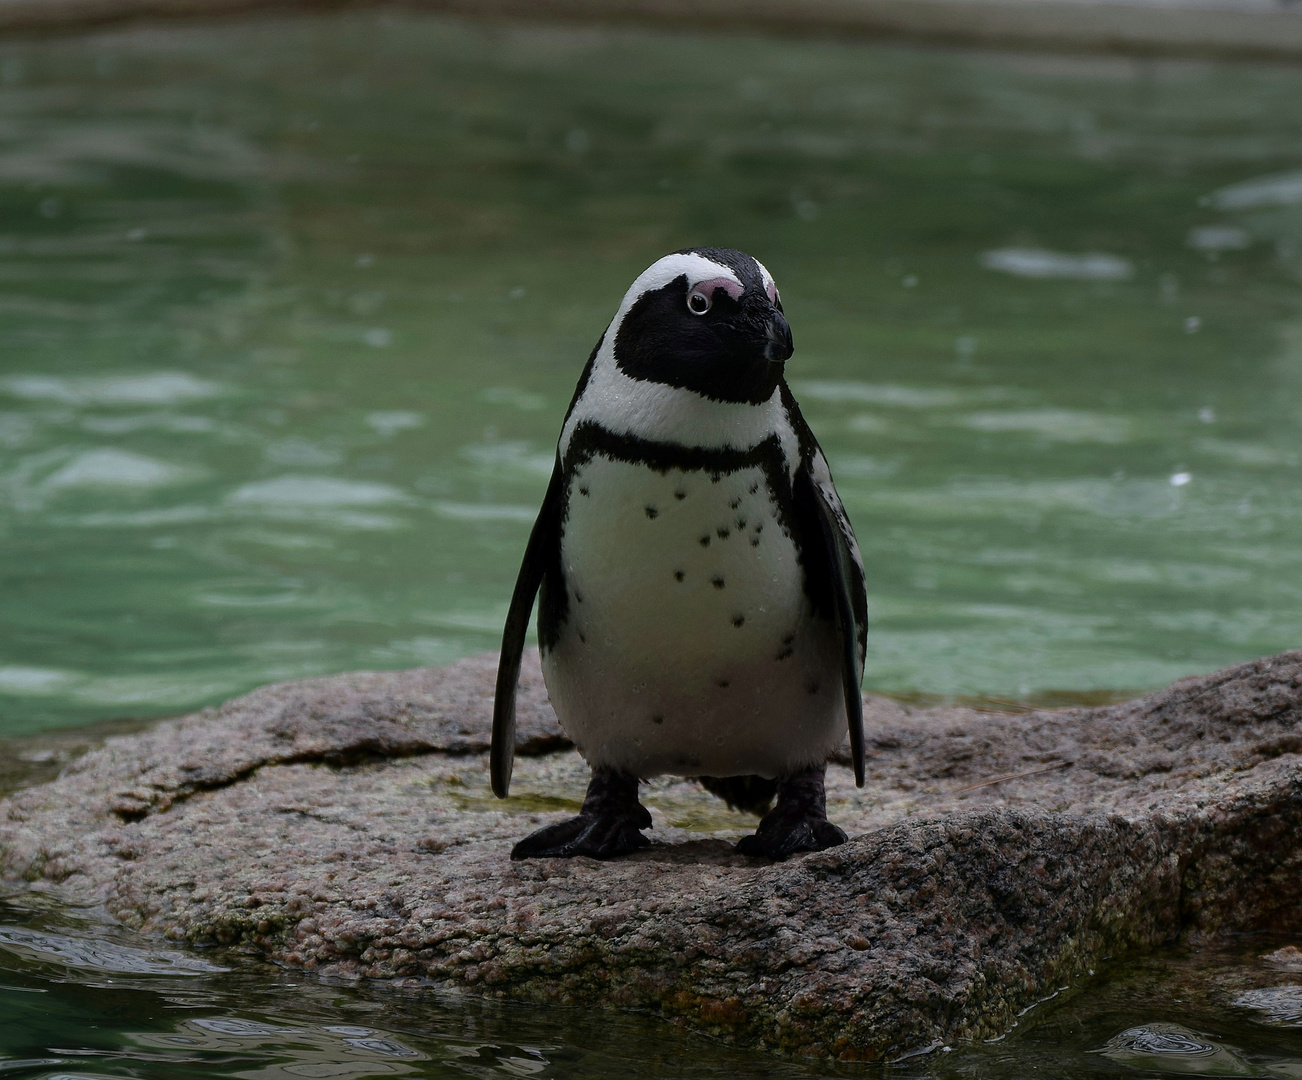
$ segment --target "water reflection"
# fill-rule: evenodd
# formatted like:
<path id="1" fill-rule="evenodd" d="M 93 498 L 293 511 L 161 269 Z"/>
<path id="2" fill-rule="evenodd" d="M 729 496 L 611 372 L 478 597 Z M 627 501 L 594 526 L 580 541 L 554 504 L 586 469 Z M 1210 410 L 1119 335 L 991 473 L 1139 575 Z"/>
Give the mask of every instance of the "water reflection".
<path id="1" fill-rule="evenodd" d="M 1247 990 L 1233 1001 L 1236 1006 L 1252 1010 L 1261 1021 L 1292 1026 L 1302 1025 L 1302 985 L 1283 985 Z"/>
<path id="2" fill-rule="evenodd" d="M 196 975 L 217 973 L 228 970 L 191 954 L 165 950 L 148 950 L 114 941 L 105 935 L 76 937 L 29 928 L 0 925 L 0 950 L 15 958 L 39 965 L 54 965 L 83 971 L 141 975 Z"/>
<path id="3" fill-rule="evenodd" d="M 412 1062 L 429 1060 L 428 1055 L 372 1028 L 347 1025 L 327 1025 L 319 1028 L 293 1027 L 233 1017 L 215 1017 L 183 1021 L 173 1033 L 127 1033 L 124 1038 L 135 1046 L 167 1052 L 171 1058 L 227 1060 L 236 1056 L 252 1061 L 281 1057 L 288 1060 L 227 1073 L 234 1076 L 278 1080 L 307 1077 L 352 1078 L 405 1075 L 417 1071 Z"/>
<path id="4" fill-rule="evenodd" d="M 180 970 L 167 962 L 171 954 L 123 944 L 118 928 L 82 924 L 54 929 L 51 916 L 12 909 L 3 933 L 33 948 L 0 959 L 0 1076 L 104 1078 L 126 1074 L 150 1080 L 192 1075 L 251 1078 L 337 1078 L 395 1076 L 598 1078 L 636 1066 L 639 1076 L 692 1079 L 730 1075 L 788 1078 L 843 1075 L 841 1070 L 732 1048 L 683 1034 L 657 1019 L 511 1006 L 371 986 L 340 987 L 292 977 L 236 956 L 230 969 Z M 69 967 L 70 940 L 76 961 L 98 966 L 94 972 Z"/>
<path id="5" fill-rule="evenodd" d="M 989 1044 L 957 1042 L 882 1068 L 784 1058 L 686 1034 L 656 1017 L 511 1005 L 409 987 L 327 984 L 234 955 L 207 956 L 154 947 L 87 913 L 57 912 L 31 895 L 0 907 L 0 1075 L 37 1078 L 137 1076 L 143 1080 L 170 1080 L 185 1076 L 267 1078 L 416 1076 L 588 1080 L 632 1072 L 649 1080 L 707 1080 L 739 1076 L 776 1080 L 888 1075 L 928 1080 L 1022 1080 L 1027 1076 L 1123 1076 L 1168 1075 L 1302 1077 L 1302 1030 L 1296 1023 L 1299 987 L 1272 983 L 1261 940 L 1242 941 L 1221 950 L 1159 953 L 1127 966 L 1114 966 L 1026 1011 L 1009 1035 Z M 1265 1022 L 1243 1025 L 1244 1011 Z"/>
<path id="6" fill-rule="evenodd" d="M 1155 1023 L 1129 1029 L 1112 1038 L 1100 1053 L 1113 1060 L 1138 1069 L 1190 1075 L 1231 1076 L 1250 1076 L 1259 1074 L 1259 1070 L 1244 1062 L 1235 1049 L 1199 1037 L 1195 1032 L 1174 1023 Z"/>

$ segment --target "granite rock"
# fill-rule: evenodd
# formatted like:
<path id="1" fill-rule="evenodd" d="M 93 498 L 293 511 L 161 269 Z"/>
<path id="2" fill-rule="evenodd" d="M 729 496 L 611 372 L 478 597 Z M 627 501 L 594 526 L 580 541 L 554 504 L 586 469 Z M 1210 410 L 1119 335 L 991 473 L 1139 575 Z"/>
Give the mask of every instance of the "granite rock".
<path id="1" fill-rule="evenodd" d="M 367 978 L 530 1001 L 655 1011 L 693 1029 L 791 1052 L 863 1060 L 883 1059 L 957 1040 L 999 1037 L 1027 1007 L 1113 957 L 1173 939 L 1302 926 L 1302 859 L 1293 841 L 1302 822 L 1302 652 L 1291 652 L 1188 680 L 1136 701 L 1104 707 L 1021 712 L 914 708 L 867 696 L 868 786 L 857 791 L 843 759 L 829 767 L 829 815 L 852 836 L 845 846 L 775 864 L 736 856 L 730 845 L 755 826 L 689 781 L 662 778 L 643 787 L 656 843 L 624 860 L 509 861 L 510 843 L 529 830 L 578 809 L 588 772 L 553 719 L 535 660 L 525 663 L 520 700 L 520 755 L 510 800 L 492 798 L 486 761 L 495 658 L 479 656 L 442 669 L 355 674 L 264 688 L 220 707 L 111 740 L 67 765 L 58 778 L 0 799 L 0 876 L 79 904 L 95 904 L 142 933 L 201 946 L 237 947 L 330 977 Z"/>

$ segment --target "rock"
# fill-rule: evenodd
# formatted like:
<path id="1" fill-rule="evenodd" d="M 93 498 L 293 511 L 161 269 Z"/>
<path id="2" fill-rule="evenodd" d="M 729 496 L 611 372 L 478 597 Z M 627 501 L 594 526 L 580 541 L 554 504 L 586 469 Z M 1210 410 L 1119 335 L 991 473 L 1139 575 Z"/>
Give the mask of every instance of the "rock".
<path id="1" fill-rule="evenodd" d="M 797 1053 L 869 1060 L 1006 1032 L 1019 1012 L 1111 957 L 1173 939 L 1261 929 L 1295 931 L 1302 922 L 1302 860 L 1295 841 L 1302 819 L 1302 651 L 1183 681 L 1140 700 L 1102 708 L 1012 713 L 963 708 L 916 709 L 868 696 L 869 784 L 857 791 L 844 764 L 829 767 L 829 813 L 853 838 L 842 847 L 776 864 L 735 856 L 730 844 L 755 825 L 685 780 L 658 780 L 643 789 L 655 822 L 653 847 L 622 860 L 509 862 L 509 845 L 526 831 L 578 808 L 588 772 L 554 722 L 535 662 L 526 665 L 521 695 L 520 752 L 511 800 L 491 797 L 486 756 L 495 658 L 480 656 L 443 669 L 357 674 L 265 688 L 222 706 L 110 741 L 68 765 L 57 779 L 0 800 L 0 875 L 80 904 L 100 904 L 124 924 L 174 940 L 245 948 L 330 977 L 386 979 L 528 1001 L 654 1010 L 692 1029 Z"/>

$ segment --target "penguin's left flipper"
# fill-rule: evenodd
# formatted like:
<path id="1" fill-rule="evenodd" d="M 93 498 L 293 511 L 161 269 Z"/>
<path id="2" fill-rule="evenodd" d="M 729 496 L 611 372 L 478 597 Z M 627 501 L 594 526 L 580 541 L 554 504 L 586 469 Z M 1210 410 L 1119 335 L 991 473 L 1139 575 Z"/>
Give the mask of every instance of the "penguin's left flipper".
<path id="1" fill-rule="evenodd" d="M 546 857 L 565 858 L 579 856 L 606 859 L 630 853 L 647 846 L 650 842 L 639 830 L 652 827 L 652 817 L 637 799 L 638 779 L 630 775 L 599 768 L 594 770 L 579 816 L 540 829 L 522 839 L 511 849 L 512 860 Z"/>
<path id="2" fill-rule="evenodd" d="M 808 572 L 822 581 L 830 594 L 833 621 L 841 648 L 841 672 L 850 746 L 856 786 L 863 787 L 865 782 L 865 748 L 861 684 L 867 627 L 865 583 L 862 565 L 846 514 L 833 486 L 825 458 L 818 452 L 809 468 L 799 468 L 794 479 L 793 494 L 798 513 L 813 541 L 805 552 Z"/>
<path id="3" fill-rule="evenodd" d="M 532 530 L 517 578 L 504 628 L 495 691 L 490 761 L 492 791 L 499 798 L 507 798 L 514 762 L 516 725 L 516 693 L 529 619 L 549 559 L 556 559 L 559 543 L 559 527 L 563 487 L 562 470 L 558 457 L 540 510 Z"/>

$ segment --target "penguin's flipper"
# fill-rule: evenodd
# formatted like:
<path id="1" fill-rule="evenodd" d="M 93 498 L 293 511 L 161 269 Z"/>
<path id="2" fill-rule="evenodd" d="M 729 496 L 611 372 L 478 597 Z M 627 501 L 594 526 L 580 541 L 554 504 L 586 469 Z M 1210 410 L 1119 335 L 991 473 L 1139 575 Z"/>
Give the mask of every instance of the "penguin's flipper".
<path id="1" fill-rule="evenodd" d="M 515 709 L 517 686 L 529 620 L 548 560 L 555 558 L 559 538 L 558 532 L 563 485 L 561 468 L 558 456 L 544 500 L 530 535 L 514 589 L 504 628 L 496 683 L 490 757 L 492 790 L 499 799 L 507 796 L 514 763 L 516 723 Z"/>
<path id="2" fill-rule="evenodd" d="M 867 627 L 864 571 L 848 518 L 832 484 L 830 473 L 822 454 L 817 452 L 811 469 L 798 469 L 793 492 L 798 506 L 813 517 L 814 551 L 805 553 L 812 563 L 821 563 L 819 577 L 824 578 L 830 588 L 833 620 L 840 639 L 842 656 L 841 671 L 852 759 L 856 784 L 860 788 L 865 784 L 865 748 L 862 700 L 860 691 Z"/>

